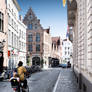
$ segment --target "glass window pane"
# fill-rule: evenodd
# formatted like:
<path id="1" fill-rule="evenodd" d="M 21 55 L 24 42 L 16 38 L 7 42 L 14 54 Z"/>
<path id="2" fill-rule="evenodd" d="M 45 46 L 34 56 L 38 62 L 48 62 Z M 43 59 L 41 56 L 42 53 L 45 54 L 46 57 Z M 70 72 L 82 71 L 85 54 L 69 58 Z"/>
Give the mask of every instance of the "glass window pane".
<path id="1" fill-rule="evenodd" d="M 40 33 L 37 33 L 36 36 L 36 42 L 40 42 Z"/>
<path id="2" fill-rule="evenodd" d="M 33 37 L 32 34 L 29 34 L 28 37 L 28 42 L 32 42 L 33 41 Z"/>
<path id="3" fill-rule="evenodd" d="M 29 24 L 28 27 L 28 29 L 32 30 L 32 24 Z"/>
<path id="4" fill-rule="evenodd" d="M 28 45 L 28 51 L 32 52 L 33 50 L 32 44 Z"/>
<path id="5" fill-rule="evenodd" d="M 36 51 L 40 51 L 40 44 L 36 44 Z"/>

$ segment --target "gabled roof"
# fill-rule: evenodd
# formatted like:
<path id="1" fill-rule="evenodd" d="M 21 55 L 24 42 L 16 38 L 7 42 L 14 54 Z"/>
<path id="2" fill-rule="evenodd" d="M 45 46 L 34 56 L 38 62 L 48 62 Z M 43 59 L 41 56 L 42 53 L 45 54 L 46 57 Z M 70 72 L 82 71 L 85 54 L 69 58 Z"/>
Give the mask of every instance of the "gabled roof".
<path id="1" fill-rule="evenodd" d="M 29 8 L 23 20 L 24 24 L 27 25 L 33 22 L 34 22 L 39 25 L 41 29 L 43 29 L 40 23 L 40 20 L 38 19 L 37 18 L 32 9 L 33 8 Z M 32 19 L 29 18 L 30 15 L 32 15 Z"/>
<path id="2" fill-rule="evenodd" d="M 55 44 L 60 45 L 60 37 L 52 37 L 52 43 Z"/>
<path id="3" fill-rule="evenodd" d="M 59 39 L 60 41 L 60 37 L 52 37 L 52 41 L 56 41 L 56 43 Z"/>
<path id="4" fill-rule="evenodd" d="M 49 34 L 50 32 L 50 28 L 45 29 L 43 30 Z"/>

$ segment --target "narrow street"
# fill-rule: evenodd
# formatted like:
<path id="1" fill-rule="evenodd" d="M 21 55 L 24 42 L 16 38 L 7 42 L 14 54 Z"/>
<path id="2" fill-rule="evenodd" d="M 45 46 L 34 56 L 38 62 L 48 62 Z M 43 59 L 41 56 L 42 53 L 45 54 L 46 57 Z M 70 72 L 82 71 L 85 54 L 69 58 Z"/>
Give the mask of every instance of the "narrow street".
<path id="1" fill-rule="evenodd" d="M 28 79 L 28 83 L 30 91 L 31 92 L 79 92 L 76 82 L 75 77 L 74 79 L 74 74 L 73 74 L 71 69 L 70 69 L 54 68 L 52 69 L 44 70 L 41 72 L 32 74 L 32 76 Z M 12 92 L 12 89 L 9 82 L 0 82 L 0 92 Z"/>
<path id="2" fill-rule="evenodd" d="M 28 83 L 30 92 L 52 92 L 54 86 L 57 80 L 60 70 L 59 68 L 55 69 L 43 70 L 44 71 L 40 72 L 32 74 L 32 76 L 28 79 Z M 12 92 L 12 89 L 9 82 L 0 82 L 0 92 Z"/>

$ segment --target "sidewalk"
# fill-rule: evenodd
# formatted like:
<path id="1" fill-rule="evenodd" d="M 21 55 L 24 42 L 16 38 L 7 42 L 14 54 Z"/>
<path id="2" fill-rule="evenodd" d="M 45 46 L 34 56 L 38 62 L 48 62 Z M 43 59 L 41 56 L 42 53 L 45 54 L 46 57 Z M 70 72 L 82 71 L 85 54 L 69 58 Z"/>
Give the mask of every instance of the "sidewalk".
<path id="1" fill-rule="evenodd" d="M 72 69 L 61 69 L 61 71 L 59 75 L 58 79 L 55 85 L 53 92 L 80 92 L 78 88 L 78 86 L 74 75 Z"/>

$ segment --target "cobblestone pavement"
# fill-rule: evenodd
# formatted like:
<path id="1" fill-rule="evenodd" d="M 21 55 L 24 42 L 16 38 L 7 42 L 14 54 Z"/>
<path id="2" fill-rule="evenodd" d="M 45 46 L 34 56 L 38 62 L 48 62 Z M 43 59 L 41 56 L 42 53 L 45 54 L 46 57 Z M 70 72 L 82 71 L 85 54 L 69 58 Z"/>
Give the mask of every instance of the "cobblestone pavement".
<path id="1" fill-rule="evenodd" d="M 78 88 L 78 86 L 76 82 L 74 74 L 72 70 L 73 69 L 61 69 L 61 71 L 57 81 L 59 83 L 56 83 L 55 87 L 57 88 L 52 91 L 54 92 L 80 92 Z"/>
<path id="2" fill-rule="evenodd" d="M 32 76 L 28 79 L 28 83 L 30 91 L 31 92 L 81 92 L 78 90 L 78 86 L 75 79 L 74 75 L 72 71 L 72 69 L 66 69 L 58 68 L 54 68 L 52 69 L 44 70 L 41 72 L 36 73 L 32 74 Z M 5 82 L 0 82 L 0 92 L 13 92 L 12 88 L 11 87 L 10 82 L 4 81 Z M 52 90 L 55 89 L 54 91 Z"/>

